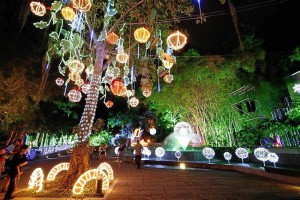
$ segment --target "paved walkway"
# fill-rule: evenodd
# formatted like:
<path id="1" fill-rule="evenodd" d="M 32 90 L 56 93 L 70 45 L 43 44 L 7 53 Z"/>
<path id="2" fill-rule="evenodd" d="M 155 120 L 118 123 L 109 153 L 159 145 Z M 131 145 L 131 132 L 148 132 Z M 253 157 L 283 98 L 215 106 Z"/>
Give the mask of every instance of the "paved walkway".
<path id="1" fill-rule="evenodd" d="M 171 200 L 192 199 L 196 200 L 203 199 L 238 199 L 247 200 L 268 199 L 273 200 L 280 199 L 300 199 L 300 187 L 275 181 L 261 177 L 237 172 L 216 170 L 200 169 L 190 169 L 182 170 L 172 167 L 164 167 L 148 165 L 143 166 L 140 170 L 136 170 L 136 165 L 132 163 L 126 163 L 119 169 L 115 158 L 108 160 L 114 170 L 115 180 L 110 189 L 102 199 L 115 200 L 130 200 L 135 199 L 148 200 Z M 33 161 L 28 164 L 22 177 L 18 187 L 19 190 L 27 188 L 29 177 L 32 171 L 37 167 L 42 167 L 45 173 L 48 173 L 53 166 L 63 161 L 68 161 L 68 156 L 58 158 Z M 42 199 L 40 198 L 14 198 L 26 200 L 35 199 Z M 97 166 L 99 161 L 97 160 L 92 163 L 93 167 Z M 2 186 L 5 180 L 1 179 L 0 184 Z M 2 193 L 0 197 L 2 199 L 4 195 Z"/>

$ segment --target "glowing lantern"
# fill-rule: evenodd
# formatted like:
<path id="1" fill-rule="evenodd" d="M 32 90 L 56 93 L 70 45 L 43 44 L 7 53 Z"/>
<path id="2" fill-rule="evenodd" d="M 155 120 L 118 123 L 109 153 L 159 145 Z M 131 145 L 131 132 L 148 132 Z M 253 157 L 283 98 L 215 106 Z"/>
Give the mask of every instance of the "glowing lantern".
<path id="1" fill-rule="evenodd" d="M 81 79 L 77 79 L 75 82 L 75 84 L 79 86 L 79 87 L 83 85 L 84 84 L 84 80 L 80 78 Z"/>
<path id="2" fill-rule="evenodd" d="M 81 74 L 82 73 L 84 69 L 84 64 L 79 60 L 71 59 L 67 61 L 67 65 L 70 71 L 73 73 Z"/>
<path id="3" fill-rule="evenodd" d="M 139 104 L 139 100 L 135 97 L 132 97 L 129 101 L 130 106 L 135 107 Z"/>
<path id="4" fill-rule="evenodd" d="M 265 167 L 265 161 L 266 161 L 270 158 L 268 157 L 269 151 L 267 149 L 260 147 L 261 148 L 256 148 L 254 151 L 254 156 L 259 160 L 263 162 L 263 163 Z"/>
<path id="5" fill-rule="evenodd" d="M 75 82 L 80 79 L 81 79 L 81 76 L 77 73 L 70 73 L 69 76 L 70 80 L 75 81 Z"/>
<path id="6" fill-rule="evenodd" d="M 149 132 L 150 132 L 151 135 L 155 135 L 157 131 L 156 130 L 155 128 L 150 128 Z"/>
<path id="7" fill-rule="evenodd" d="M 150 36 L 150 33 L 146 28 L 142 27 L 140 28 L 139 28 L 136 30 L 135 30 L 134 34 L 135 40 L 141 43 L 145 43 L 149 40 Z"/>
<path id="8" fill-rule="evenodd" d="M 169 48 L 176 50 L 182 49 L 184 47 L 187 42 L 187 37 L 185 35 L 178 31 L 174 32 L 176 33 L 172 33 L 172 34 L 168 36 L 167 40 L 167 44 Z"/>
<path id="9" fill-rule="evenodd" d="M 72 102 L 79 102 L 80 101 L 82 97 L 81 92 L 77 91 L 79 90 L 72 89 L 68 94 L 69 100 Z"/>
<path id="10" fill-rule="evenodd" d="M 106 104 L 107 108 L 111 108 L 113 106 L 113 102 L 111 101 L 107 101 L 106 103 L 105 101 L 105 106 Z"/>
<path id="11" fill-rule="evenodd" d="M 142 93 L 144 95 L 142 96 L 149 97 L 151 94 L 151 90 L 149 89 L 144 89 Z"/>
<path id="12" fill-rule="evenodd" d="M 173 75 L 167 75 L 165 76 L 164 76 L 163 80 L 167 83 L 171 83 L 173 80 Z"/>
<path id="13" fill-rule="evenodd" d="M 167 60 L 162 60 L 163 66 L 167 69 L 171 69 L 173 65 L 174 64 L 170 62 Z"/>
<path id="14" fill-rule="evenodd" d="M 73 7 L 78 10 L 82 12 L 86 12 L 90 10 L 91 6 L 91 4 L 90 0 L 71 0 Z"/>
<path id="15" fill-rule="evenodd" d="M 33 1 L 30 3 L 31 12 L 32 11 L 35 15 L 40 16 L 44 16 L 45 12 L 46 14 L 46 9 L 44 5 L 42 3 Z"/>
<path id="16" fill-rule="evenodd" d="M 126 87 L 124 83 L 121 79 L 116 79 L 114 80 L 113 80 L 110 86 L 111 91 L 114 95 L 121 96 L 125 95 L 126 91 Z"/>
<path id="17" fill-rule="evenodd" d="M 47 179 L 48 181 L 52 181 L 55 180 L 56 175 L 63 170 L 68 170 L 70 165 L 69 163 L 61 163 L 57 165 L 52 168 L 48 174 Z"/>
<path id="18" fill-rule="evenodd" d="M 161 147 L 157 147 L 155 150 L 155 155 L 160 158 L 164 156 L 165 154 L 165 150 Z"/>
<path id="19" fill-rule="evenodd" d="M 126 63 L 129 57 L 127 53 L 123 52 L 119 53 L 116 55 L 116 60 L 121 63 L 123 64 Z"/>
<path id="20" fill-rule="evenodd" d="M 30 189 L 34 189 L 32 188 L 37 187 L 36 192 L 38 192 L 42 191 L 43 187 L 44 175 L 43 170 L 40 168 L 36 168 L 32 173 L 30 177 L 29 183 L 27 184 L 29 184 L 28 188 Z"/>
<path id="21" fill-rule="evenodd" d="M 55 81 L 58 86 L 62 86 L 64 84 L 64 80 L 61 78 L 57 78 Z"/>
<path id="22" fill-rule="evenodd" d="M 118 35 L 113 32 L 111 32 L 107 34 L 106 39 L 109 44 L 115 45 L 117 42 L 119 38 Z"/>
<path id="23" fill-rule="evenodd" d="M 67 6 L 63 8 L 62 8 L 61 12 L 63 17 L 64 17 L 65 20 L 71 21 L 76 19 L 77 18 L 76 11 L 71 7 Z"/>
<path id="24" fill-rule="evenodd" d="M 90 84 L 83 84 L 81 87 L 81 91 L 85 94 L 87 94 L 89 89 L 90 89 Z"/>

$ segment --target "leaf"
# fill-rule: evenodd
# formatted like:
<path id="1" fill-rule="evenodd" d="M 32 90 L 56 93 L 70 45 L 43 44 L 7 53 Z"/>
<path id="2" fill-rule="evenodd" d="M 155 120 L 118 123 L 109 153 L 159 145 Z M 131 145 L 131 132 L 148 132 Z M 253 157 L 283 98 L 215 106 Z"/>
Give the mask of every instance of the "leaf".
<path id="1" fill-rule="evenodd" d="M 81 37 L 78 33 L 74 33 L 73 38 L 73 48 L 75 48 L 79 47 L 80 48 L 82 46 L 83 42 Z"/>
<path id="2" fill-rule="evenodd" d="M 56 40 L 60 39 L 59 38 L 58 34 L 56 33 L 58 32 L 53 32 L 49 34 L 50 37 Z"/>
<path id="3" fill-rule="evenodd" d="M 62 39 L 60 45 L 62 48 L 64 52 L 65 52 L 69 51 L 72 47 L 72 45 L 70 41 L 65 39 Z"/>
<path id="4" fill-rule="evenodd" d="M 48 25 L 48 23 L 43 21 L 41 21 L 39 22 L 33 23 L 33 24 L 36 28 L 43 29 L 47 27 Z"/>
<path id="5" fill-rule="evenodd" d="M 62 2 L 58 1 L 54 1 L 51 5 L 51 9 L 50 10 L 56 11 L 56 12 L 60 10 L 62 6 Z"/>
<path id="6" fill-rule="evenodd" d="M 58 19 L 57 20 L 56 13 L 55 12 L 51 12 L 52 22 L 53 25 L 57 23 Z"/>

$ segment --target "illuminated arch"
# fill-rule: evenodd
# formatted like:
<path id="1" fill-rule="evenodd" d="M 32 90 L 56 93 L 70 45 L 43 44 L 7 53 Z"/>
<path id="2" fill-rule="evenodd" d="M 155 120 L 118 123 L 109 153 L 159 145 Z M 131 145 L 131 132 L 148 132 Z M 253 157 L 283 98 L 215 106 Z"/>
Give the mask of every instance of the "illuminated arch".
<path id="1" fill-rule="evenodd" d="M 73 194 L 81 194 L 83 190 L 86 183 L 91 180 L 96 179 L 102 179 L 102 190 L 108 190 L 109 186 L 109 180 L 107 174 L 102 171 L 98 169 L 93 169 L 87 171 L 80 176 L 75 183 L 72 190 Z"/>
<path id="2" fill-rule="evenodd" d="M 63 170 L 68 170 L 70 165 L 69 163 L 61 163 L 57 165 L 52 168 L 48 174 L 47 179 L 48 181 L 52 181 L 55 180 L 57 174 Z"/>
<path id="3" fill-rule="evenodd" d="M 29 186 L 28 188 L 31 189 L 35 189 L 33 188 L 37 187 L 36 192 L 38 192 L 42 191 L 43 187 L 44 175 L 43 170 L 40 168 L 36 168 L 32 173 L 30 177 L 29 184 L 28 182 Z"/>
<path id="4" fill-rule="evenodd" d="M 105 170 L 106 171 L 108 175 L 108 179 L 111 181 L 113 181 L 114 177 L 113 173 L 113 169 L 112 169 L 111 165 L 106 162 L 104 162 L 100 164 L 97 169 L 104 171 L 102 170 Z"/>

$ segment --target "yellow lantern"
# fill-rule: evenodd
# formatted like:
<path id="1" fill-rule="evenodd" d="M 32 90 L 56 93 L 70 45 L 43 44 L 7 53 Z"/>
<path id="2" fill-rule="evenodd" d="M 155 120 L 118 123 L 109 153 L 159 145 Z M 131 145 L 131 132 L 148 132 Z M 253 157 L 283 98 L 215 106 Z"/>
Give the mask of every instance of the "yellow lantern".
<path id="1" fill-rule="evenodd" d="M 119 36 L 113 32 L 111 32 L 107 34 L 106 39 L 109 44 L 115 45 L 117 42 L 119 38 Z"/>
<path id="2" fill-rule="evenodd" d="M 150 33 L 146 28 L 142 27 L 140 29 L 139 27 L 136 31 L 135 29 L 134 35 L 135 39 L 136 40 L 141 43 L 145 43 L 149 40 L 150 36 Z"/>
<path id="3" fill-rule="evenodd" d="M 66 65 L 68 66 L 69 70 L 73 73 L 81 74 L 82 73 L 84 69 L 84 64 L 79 60 L 71 59 L 69 60 L 68 60 Z"/>
<path id="4" fill-rule="evenodd" d="M 71 7 L 67 6 L 63 8 L 62 8 L 61 12 L 63 17 L 64 17 L 65 20 L 71 21 L 76 19 L 77 18 L 76 11 Z"/>
<path id="5" fill-rule="evenodd" d="M 46 12 L 46 7 L 44 6 L 45 5 L 39 2 L 32 1 L 30 4 L 31 11 L 36 15 L 39 16 L 44 16 L 44 15 Z"/>
<path id="6" fill-rule="evenodd" d="M 126 63 L 129 57 L 127 53 L 123 52 L 119 53 L 116 55 L 116 60 L 121 63 L 123 64 Z"/>
<path id="7" fill-rule="evenodd" d="M 184 47 L 187 42 L 187 37 L 185 35 L 178 31 L 174 32 L 176 33 L 172 33 L 172 34 L 168 36 L 167 40 L 167 44 L 169 48 L 176 50 L 182 49 Z"/>
<path id="8" fill-rule="evenodd" d="M 90 0 L 71 0 L 73 7 L 78 10 L 82 12 L 86 12 L 90 10 L 91 6 L 91 4 Z"/>
<path id="9" fill-rule="evenodd" d="M 167 60 L 162 60 L 163 66 L 167 69 L 171 69 L 173 65 L 174 64 L 170 62 Z"/>
<path id="10" fill-rule="evenodd" d="M 76 80 L 75 83 L 76 85 L 80 87 L 81 86 L 84 84 L 84 80 L 80 78 Z"/>
<path id="11" fill-rule="evenodd" d="M 75 82 L 81 79 L 81 78 L 80 74 L 76 73 L 72 73 L 72 71 L 69 75 L 70 80 L 75 81 Z"/>

